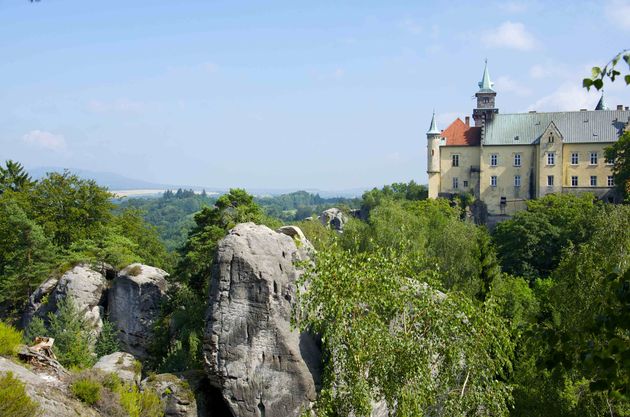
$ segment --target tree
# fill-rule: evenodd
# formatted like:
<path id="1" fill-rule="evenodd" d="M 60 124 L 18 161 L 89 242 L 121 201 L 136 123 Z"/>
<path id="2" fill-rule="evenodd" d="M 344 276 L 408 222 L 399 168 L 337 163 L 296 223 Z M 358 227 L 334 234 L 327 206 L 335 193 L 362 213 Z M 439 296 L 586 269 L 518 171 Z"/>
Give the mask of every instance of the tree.
<path id="1" fill-rule="evenodd" d="M 317 253 L 316 262 L 303 278 L 298 300 L 300 306 L 295 318 L 302 330 L 309 330 L 321 335 L 325 357 L 323 385 L 316 408 L 320 416 L 370 416 L 373 401 L 385 400 L 392 416 L 449 415 L 484 415 L 507 416 L 511 389 L 503 380 L 510 365 L 512 346 L 507 329 L 491 307 L 477 306 L 466 297 L 456 292 L 442 294 L 426 283 L 438 281 L 436 270 L 429 268 L 418 272 L 416 257 L 398 249 L 377 249 L 369 253 L 340 249 L 334 245 Z"/>
<path id="2" fill-rule="evenodd" d="M 18 192 L 25 191 L 32 187 L 34 183 L 31 178 L 20 163 L 15 162 L 11 160 L 7 160 L 5 163 L 5 167 L 0 166 L 0 194 L 6 190 L 10 190 Z"/>
<path id="3" fill-rule="evenodd" d="M 597 67 L 592 67 L 592 72 L 591 77 L 583 79 L 583 87 L 589 89 L 594 86 L 598 90 L 603 88 L 605 79 L 609 79 L 613 83 L 617 77 L 622 75 L 617 66 L 618 63 L 623 60 L 627 64 L 629 69 L 630 69 L 630 50 L 626 49 L 620 52 L 611 59 L 603 68 Z M 630 72 L 624 76 L 625 85 L 630 85 Z"/>
<path id="4" fill-rule="evenodd" d="M 92 329 L 87 321 L 83 312 L 79 311 L 73 301 L 69 298 L 65 298 L 57 304 L 57 309 L 56 313 L 49 313 L 48 320 L 49 318 L 48 336 L 53 337 L 55 341 L 53 349 L 60 363 L 67 367 L 87 368 L 93 365 L 95 358 L 91 347 L 93 338 Z"/>
<path id="5" fill-rule="evenodd" d="M 113 204 L 109 201 L 112 196 L 106 189 L 97 185 L 95 181 L 82 179 L 66 171 L 62 173 L 50 173 L 34 186 L 31 197 L 32 203 L 33 217 L 43 228 L 47 235 L 51 236 L 54 243 L 67 249 L 73 242 L 83 239 L 99 238 L 103 231 L 103 226 L 111 220 Z"/>
<path id="6" fill-rule="evenodd" d="M 605 149 L 605 156 L 608 161 L 612 161 L 614 165 L 612 169 L 616 186 L 619 191 L 624 195 L 626 199 L 630 198 L 630 131 L 625 131 L 616 142 Z"/>

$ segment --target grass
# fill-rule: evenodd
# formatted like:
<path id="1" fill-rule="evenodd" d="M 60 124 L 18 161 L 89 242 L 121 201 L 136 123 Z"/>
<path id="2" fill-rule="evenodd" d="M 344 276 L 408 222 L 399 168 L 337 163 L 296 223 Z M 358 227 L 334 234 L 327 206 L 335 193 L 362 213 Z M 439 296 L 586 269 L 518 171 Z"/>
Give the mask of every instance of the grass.
<path id="1" fill-rule="evenodd" d="M 25 386 L 21 381 L 14 377 L 12 371 L 0 376 L 0 416 L 23 417 L 29 417 L 38 415 L 39 405 L 28 396 L 25 390 Z"/>
<path id="2" fill-rule="evenodd" d="M 70 388 L 73 394 L 80 400 L 85 403 L 89 405 L 94 405 L 101 399 L 101 394 L 102 384 L 95 380 L 88 378 L 81 378 L 72 383 Z"/>
<path id="3" fill-rule="evenodd" d="M 0 355 L 9 356 L 14 356 L 17 352 L 18 348 L 22 341 L 22 332 L 17 330 L 10 325 L 0 321 Z"/>

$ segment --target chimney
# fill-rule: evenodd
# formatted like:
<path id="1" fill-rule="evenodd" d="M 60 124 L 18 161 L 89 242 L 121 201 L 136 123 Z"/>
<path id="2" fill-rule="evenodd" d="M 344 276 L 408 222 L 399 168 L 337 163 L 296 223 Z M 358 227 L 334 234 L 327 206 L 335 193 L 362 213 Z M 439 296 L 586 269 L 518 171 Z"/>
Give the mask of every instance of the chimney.
<path id="1" fill-rule="evenodd" d="M 626 106 L 625 109 L 626 111 L 630 110 L 630 107 L 628 106 Z"/>
<path id="2" fill-rule="evenodd" d="M 618 111 L 622 111 L 623 109 L 623 105 L 617 105 L 617 109 Z"/>
<path id="3" fill-rule="evenodd" d="M 581 112 L 585 112 L 588 110 L 586 109 L 580 109 Z"/>
<path id="4" fill-rule="evenodd" d="M 465 118 L 465 124 L 468 126 L 470 126 L 470 118 L 471 117 L 467 116 Z"/>
<path id="5" fill-rule="evenodd" d="M 536 113 L 536 111 L 534 110 L 530 110 L 529 113 Z"/>

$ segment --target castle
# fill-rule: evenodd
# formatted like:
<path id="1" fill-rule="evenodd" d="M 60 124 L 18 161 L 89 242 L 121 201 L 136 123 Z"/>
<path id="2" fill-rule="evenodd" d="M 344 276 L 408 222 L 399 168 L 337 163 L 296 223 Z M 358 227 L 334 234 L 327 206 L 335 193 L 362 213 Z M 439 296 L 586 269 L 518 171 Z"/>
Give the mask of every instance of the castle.
<path id="1" fill-rule="evenodd" d="M 456 194 L 469 193 L 486 204 L 489 215 L 511 214 L 526 208 L 525 201 L 553 193 L 570 193 L 591 192 L 604 201 L 619 202 L 611 170 L 612 164 L 604 158 L 604 149 L 614 143 L 624 131 L 630 130 L 630 109 L 619 105 L 614 111 L 607 108 L 603 94 L 594 111 L 585 110 L 547 113 L 531 111 L 527 113 L 500 114 L 495 101 L 497 93 L 493 88 L 486 63 L 476 96 L 477 105 L 472 114 L 475 126 L 470 126 L 470 118 L 465 116 L 465 122 L 458 118 L 443 130 L 438 130 L 434 112 L 427 136 L 427 171 L 429 179 L 429 198 L 450 197 Z"/>

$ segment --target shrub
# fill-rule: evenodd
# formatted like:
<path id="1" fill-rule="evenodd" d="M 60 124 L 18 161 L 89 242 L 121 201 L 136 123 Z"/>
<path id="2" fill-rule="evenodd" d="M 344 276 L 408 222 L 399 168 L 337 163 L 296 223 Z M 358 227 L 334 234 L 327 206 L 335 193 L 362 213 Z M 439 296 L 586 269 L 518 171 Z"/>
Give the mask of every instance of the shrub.
<path id="1" fill-rule="evenodd" d="M 23 417 L 29 417 L 38 415 L 39 405 L 30 398 L 26 393 L 24 384 L 13 376 L 12 372 L 8 372 L 4 375 L 0 376 L 0 416 Z"/>
<path id="2" fill-rule="evenodd" d="M 119 390 L 119 392 L 121 405 L 129 415 L 131 417 L 164 417 L 164 410 L 158 394 L 154 390 L 146 389 L 143 391 L 139 391 L 136 385 L 126 385 Z"/>
<path id="3" fill-rule="evenodd" d="M 72 383 L 71 388 L 72 393 L 79 399 L 89 405 L 93 405 L 97 403 L 101 397 L 101 390 L 102 386 L 99 382 L 89 378 L 81 378 Z"/>
<path id="4" fill-rule="evenodd" d="M 22 332 L 17 330 L 13 327 L 3 322 L 0 322 L 0 355 L 15 355 L 18 347 L 22 340 Z"/>
<path id="5" fill-rule="evenodd" d="M 56 339 L 53 349 L 60 363 L 67 367 L 87 368 L 93 365 L 95 359 L 90 346 L 92 336 L 90 326 L 85 317 L 68 297 L 59 303 L 57 313 L 49 315 L 50 323 L 50 336 Z"/>
<path id="6" fill-rule="evenodd" d="M 135 265 L 128 270 L 127 273 L 130 276 L 137 276 L 141 274 L 142 272 L 142 267 L 139 265 Z"/>
<path id="7" fill-rule="evenodd" d="M 115 327 L 112 323 L 107 320 L 104 320 L 102 329 L 100 334 L 97 339 L 95 347 L 95 354 L 99 357 L 111 354 L 118 351 L 120 347 L 119 342 L 117 336 L 117 331 Z"/>
<path id="8" fill-rule="evenodd" d="M 34 317 L 30 322 L 25 330 L 23 337 L 23 342 L 30 345 L 33 344 L 36 337 L 43 337 L 48 336 L 49 332 L 45 325 L 43 320 L 39 317 Z"/>

